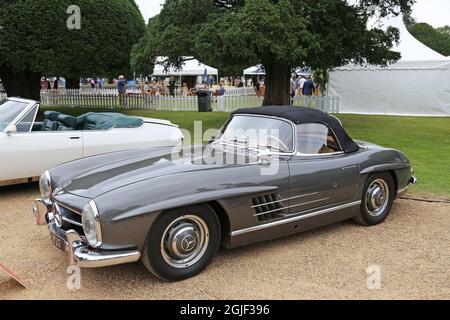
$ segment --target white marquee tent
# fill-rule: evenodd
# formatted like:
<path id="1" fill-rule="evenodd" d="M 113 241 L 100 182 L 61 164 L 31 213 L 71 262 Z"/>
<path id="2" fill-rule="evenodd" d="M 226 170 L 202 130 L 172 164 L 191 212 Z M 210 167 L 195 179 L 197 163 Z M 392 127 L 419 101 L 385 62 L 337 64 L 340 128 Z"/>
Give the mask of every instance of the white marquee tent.
<path id="1" fill-rule="evenodd" d="M 152 76 L 164 77 L 165 76 L 174 76 L 178 77 L 185 76 L 203 76 L 206 68 L 208 75 L 218 76 L 218 69 L 208 66 L 191 57 L 186 57 L 187 61 L 185 61 L 181 69 L 177 70 L 173 68 L 170 68 L 166 71 L 162 63 L 165 61 L 165 57 L 158 57 L 155 66 Z"/>
<path id="2" fill-rule="evenodd" d="M 259 65 L 255 66 L 245 69 L 243 73 L 244 73 L 244 76 L 262 76 L 266 74 L 266 73 L 262 65 Z"/>
<path id="3" fill-rule="evenodd" d="M 329 96 L 336 96 L 340 98 L 340 110 L 344 113 L 423 116 L 450 116 L 450 59 L 432 50 L 414 38 L 408 31 L 404 25 L 401 17 L 396 17 L 385 22 L 385 26 L 394 26 L 400 29 L 400 45 L 393 50 L 400 52 L 402 56 L 400 61 L 387 67 L 349 65 L 333 70 L 330 74 L 328 92 Z"/>

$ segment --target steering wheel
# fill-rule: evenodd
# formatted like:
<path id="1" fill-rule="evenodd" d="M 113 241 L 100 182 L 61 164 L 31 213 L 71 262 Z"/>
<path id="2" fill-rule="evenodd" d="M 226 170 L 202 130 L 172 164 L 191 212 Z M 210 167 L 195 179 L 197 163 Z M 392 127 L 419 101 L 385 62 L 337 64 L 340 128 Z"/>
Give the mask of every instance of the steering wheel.
<path id="1" fill-rule="evenodd" d="M 278 148 L 281 152 L 282 151 L 287 152 L 289 149 L 287 145 L 282 141 L 281 140 L 280 138 L 274 136 L 270 136 L 270 139 L 273 139 L 277 141 L 278 142 L 278 146 L 280 146 L 284 149 Z"/>

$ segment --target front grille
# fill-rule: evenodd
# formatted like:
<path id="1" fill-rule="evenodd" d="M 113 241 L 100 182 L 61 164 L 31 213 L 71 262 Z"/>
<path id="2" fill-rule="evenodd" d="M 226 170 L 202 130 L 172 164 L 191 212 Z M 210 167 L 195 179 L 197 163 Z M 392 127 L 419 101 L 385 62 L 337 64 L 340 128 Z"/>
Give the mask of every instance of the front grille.
<path id="1" fill-rule="evenodd" d="M 252 201 L 253 205 L 252 207 L 255 211 L 255 215 L 259 221 L 266 221 L 271 220 L 285 216 L 286 212 L 285 207 L 282 202 L 283 200 L 279 194 L 271 194 L 255 197 Z"/>
<path id="2" fill-rule="evenodd" d="M 85 235 L 82 226 L 82 218 L 80 214 L 73 210 L 59 203 L 55 203 L 53 207 L 53 213 L 56 217 L 58 214 L 60 218 L 61 228 L 66 231 L 73 230 L 77 231 L 81 235 Z"/>

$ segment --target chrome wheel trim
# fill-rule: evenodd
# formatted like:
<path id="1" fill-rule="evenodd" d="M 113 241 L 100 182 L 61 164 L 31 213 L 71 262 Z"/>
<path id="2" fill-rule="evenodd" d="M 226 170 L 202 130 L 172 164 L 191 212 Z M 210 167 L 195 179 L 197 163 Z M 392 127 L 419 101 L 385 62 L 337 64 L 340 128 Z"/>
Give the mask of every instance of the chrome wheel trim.
<path id="1" fill-rule="evenodd" d="M 186 215 L 174 220 L 164 231 L 161 241 L 161 253 L 164 260 L 167 264 L 175 268 L 180 269 L 188 268 L 198 262 L 204 255 L 208 247 L 209 241 L 209 229 L 204 220 L 197 216 L 193 215 Z"/>
<path id="2" fill-rule="evenodd" d="M 366 209 L 370 216 L 374 217 L 378 217 L 383 214 L 387 207 L 389 203 L 390 198 L 389 189 L 388 185 L 386 181 L 381 179 L 377 179 L 372 182 L 367 190 L 366 194 L 365 205 Z"/>

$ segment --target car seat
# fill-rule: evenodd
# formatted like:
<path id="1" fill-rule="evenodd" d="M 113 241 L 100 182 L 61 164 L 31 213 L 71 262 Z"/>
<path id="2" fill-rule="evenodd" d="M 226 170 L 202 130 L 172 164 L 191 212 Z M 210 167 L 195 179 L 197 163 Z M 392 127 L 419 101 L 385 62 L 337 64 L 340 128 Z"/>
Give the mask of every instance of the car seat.
<path id="1" fill-rule="evenodd" d="M 68 131 L 75 130 L 75 129 L 77 125 L 77 118 L 69 115 L 61 114 L 58 116 L 58 120 L 61 124 L 58 129 L 58 131 Z"/>
<path id="2" fill-rule="evenodd" d="M 42 130 L 45 131 L 57 131 L 60 125 L 58 121 L 58 117 L 61 113 L 60 112 L 52 111 L 45 111 L 44 114 L 44 119 L 45 119 L 42 125 Z"/>

